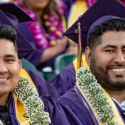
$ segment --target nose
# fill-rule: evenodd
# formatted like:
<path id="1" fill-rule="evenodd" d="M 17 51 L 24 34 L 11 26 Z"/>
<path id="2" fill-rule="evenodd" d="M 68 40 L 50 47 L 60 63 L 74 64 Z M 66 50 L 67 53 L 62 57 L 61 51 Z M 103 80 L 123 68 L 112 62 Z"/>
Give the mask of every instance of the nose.
<path id="1" fill-rule="evenodd" d="M 7 72 L 7 68 L 3 61 L 0 61 L 0 73 L 6 73 Z"/>
<path id="2" fill-rule="evenodd" d="M 114 62 L 120 64 L 125 63 L 125 55 L 123 55 L 123 53 L 121 51 L 117 53 L 114 59 Z"/>

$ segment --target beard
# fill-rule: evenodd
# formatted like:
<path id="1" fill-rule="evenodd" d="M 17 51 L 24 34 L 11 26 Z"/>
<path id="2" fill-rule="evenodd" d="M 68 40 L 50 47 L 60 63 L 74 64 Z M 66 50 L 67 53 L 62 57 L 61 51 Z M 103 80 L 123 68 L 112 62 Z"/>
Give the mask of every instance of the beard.
<path id="1" fill-rule="evenodd" d="M 110 66 L 105 67 L 105 69 L 103 69 L 103 68 L 96 65 L 96 62 L 93 56 L 90 61 L 90 68 L 92 73 L 96 78 L 98 82 L 102 87 L 107 88 L 114 91 L 124 90 L 125 88 L 125 81 L 124 77 L 120 75 L 116 76 L 117 78 L 117 80 L 113 81 L 110 76 L 108 72 L 108 70 Z"/>

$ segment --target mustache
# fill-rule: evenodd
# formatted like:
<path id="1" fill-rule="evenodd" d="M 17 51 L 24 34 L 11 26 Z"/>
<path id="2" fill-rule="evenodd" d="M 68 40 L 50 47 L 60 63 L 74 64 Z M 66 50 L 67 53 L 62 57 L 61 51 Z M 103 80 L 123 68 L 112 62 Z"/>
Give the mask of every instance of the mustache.
<path id="1" fill-rule="evenodd" d="M 106 67 L 106 68 L 117 67 L 124 67 L 125 69 L 125 63 L 121 64 L 111 64 Z"/>

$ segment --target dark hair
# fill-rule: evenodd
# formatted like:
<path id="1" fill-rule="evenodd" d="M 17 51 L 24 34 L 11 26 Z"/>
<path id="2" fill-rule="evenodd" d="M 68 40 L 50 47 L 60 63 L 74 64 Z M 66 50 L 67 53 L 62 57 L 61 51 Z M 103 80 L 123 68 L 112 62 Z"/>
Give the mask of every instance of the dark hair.
<path id="1" fill-rule="evenodd" d="M 88 46 L 89 46 L 91 50 L 95 48 L 97 45 L 101 44 L 102 40 L 101 41 L 101 36 L 104 32 L 109 31 L 125 31 L 125 19 L 121 18 L 111 18 L 105 21 L 99 25 L 95 26 L 93 30 L 91 31 L 89 35 Z"/>
<path id="2" fill-rule="evenodd" d="M 17 33 L 15 29 L 8 25 L 4 25 L 0 24 L 0 39 L 6 39 L 11 41 L 14 45 L 17 52 L 18 52 L 17 44 L 16 43 Z"/>

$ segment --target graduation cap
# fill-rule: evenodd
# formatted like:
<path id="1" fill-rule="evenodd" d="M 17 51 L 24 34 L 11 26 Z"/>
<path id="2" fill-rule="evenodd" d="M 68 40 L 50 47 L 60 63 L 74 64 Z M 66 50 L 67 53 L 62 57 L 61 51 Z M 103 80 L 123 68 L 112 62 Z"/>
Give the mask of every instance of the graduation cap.
<path id="1" fill-rule="evenodd" d="M 87 44 L 87 38 L 88 32 L 91 26 L 91 30 L 92 29 L 91 25 L 96 21 L 98 21 L 98 24 L 103 22 L 107 19 L 109 18 L 101 18 L 101 17 L 105 16 L 109 16 L 110 19 L 110 15 L 112 17 L 117 16 L 115 17 L 125 18 L 125 6 L 116 0 L 97 0 L 81 17 L 79 17 L 79 21 L 77 21 L 63 34 L 65 35 L 72 40 L 77 43 L 78 41 L 78 35 L 76 31 L 78 27 L 77 23 L 80 22 L 81 24 L 81 30 L 82 40 L 83 44 L 82 45 L 84 49 Z M 97 19 L 99 19 L 100 17 L 100 20 Z"/>
<path id="2" fill-rule="evenodd" d="M 34 49 L 32 47 L 27 40 L 20 32 L 17 28 L 19 22 L 33 21 L 33 19 L 28 16 L 23 10 L 18 7 L 13 3 L 9 2 L 10 3 L 0 3 L 0 24 L 4 24 L 9 25 L 15 29 L 17 33 L 17 38 L 16 42 L 18 49 L 18 56 L 20 59 L 24 57 Z"/>
<path id="3" fill-rule="evenodd" d="M 85 48 L 87 45 L 89 34 L 96 24 L 97 25 L 98 25 L 102 23 L 108 19 L 111 18 L 117 18 L 115 17 L 125 18 L 125 6 L 116 0 L 97 0 L 83 15 L 79 17 L 78 21 L 77 21 L 63 34 L 65 35 L 72 40 L 77 43 L 79 43 L 78 46 L 83 46 L 81 47 Z M 79 63 L 81 62 L 80 57 L 78 61 Z M 81 48 L 79 47 L 78 50 L 79 51 L 81 51 Z M 78 52 L 78 57 L 79 55 L 81 56 L 80 52 Z M 79 68 L 81 66 L 78 66 L 78 67 Z M 81 40 L 80 38 L 81 36 Z M 82 64 L 78 64 L 80 65 Z M 79 45 L 80 44 L 82 45 Z"/>

